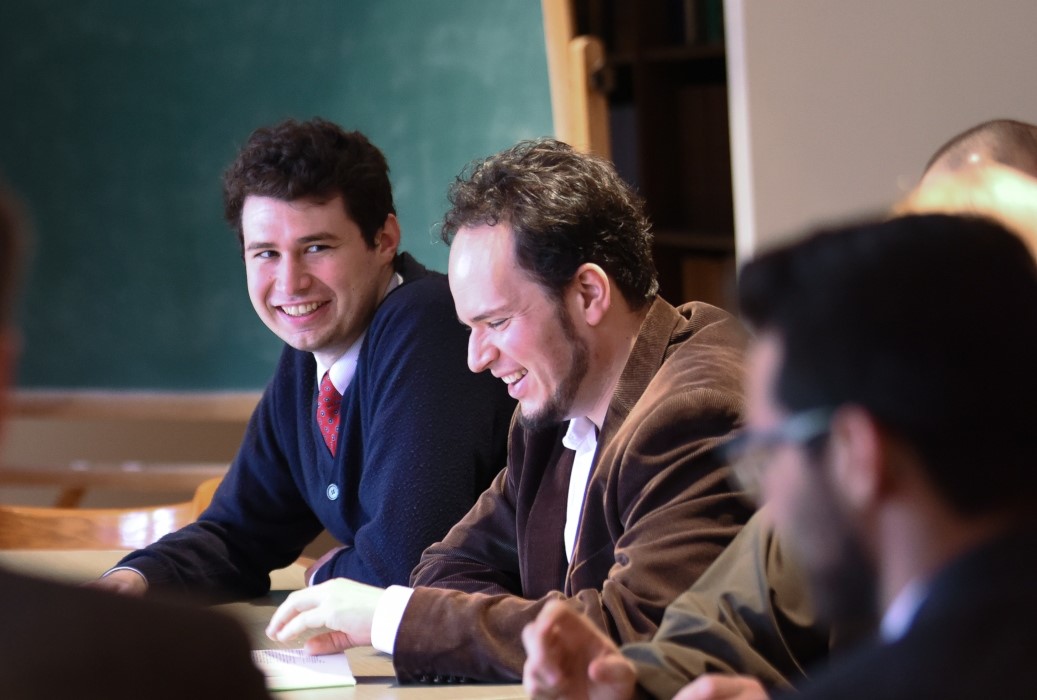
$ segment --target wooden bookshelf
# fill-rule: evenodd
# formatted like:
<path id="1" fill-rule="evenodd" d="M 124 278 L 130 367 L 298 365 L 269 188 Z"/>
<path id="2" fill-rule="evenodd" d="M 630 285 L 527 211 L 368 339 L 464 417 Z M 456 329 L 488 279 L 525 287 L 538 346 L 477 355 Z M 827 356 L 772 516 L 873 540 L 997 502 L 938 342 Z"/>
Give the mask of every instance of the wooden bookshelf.
<path id="1" fill-rule="evenodd" d="M 607 94 L 610 154 L 619 171 L 645 198 L 647 210 L 656 232 L 655 253 L 662 297 L 675 304 L 695 298 L 733 309 L 734 270 L 734 230 L 728 116 L 726 60 L 723 38 L 722 2 L 716 0 L 572 0 L 574 33 L 598 37 L 605 46 L 605 63 L 593 82 Z"/>

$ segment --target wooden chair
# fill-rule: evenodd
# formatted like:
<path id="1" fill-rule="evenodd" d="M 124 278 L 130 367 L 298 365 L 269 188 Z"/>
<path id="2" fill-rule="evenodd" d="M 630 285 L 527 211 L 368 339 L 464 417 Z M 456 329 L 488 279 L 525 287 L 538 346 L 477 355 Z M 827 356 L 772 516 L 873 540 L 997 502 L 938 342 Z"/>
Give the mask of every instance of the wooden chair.
<path id="1" fill-rule="evenodd" d="M 191 501 L 166 505 L 131 508 L 98 508 L 90 509 L 0 505 L 0 549 L 135 549 L 145 546 L 193 521 L 208 504 L 221 478 L 217 477 L 203 482 L 197 489 Z"/>
<path id="2" fill-rule="evenodd" d="M 192 501 L 193 516 L 192 520 L 197 519 L 200 514 L 209 506 L 216 490 L 222 481 L 222 476 L 210 478 L 199 484 L 195 491 Z"/>

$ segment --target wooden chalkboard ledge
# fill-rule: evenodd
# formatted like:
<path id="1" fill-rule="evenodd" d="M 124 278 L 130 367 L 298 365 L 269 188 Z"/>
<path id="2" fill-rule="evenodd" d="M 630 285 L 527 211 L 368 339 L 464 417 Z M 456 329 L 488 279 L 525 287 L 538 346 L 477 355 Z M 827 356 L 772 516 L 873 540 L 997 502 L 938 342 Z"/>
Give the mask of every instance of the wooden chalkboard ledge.
<path id="1" fill-rule="evenodd" d="M 11 417 L 16 418 L 71 420 L 128 420 L 190 422 L 246 422 L 259 401 L 261 392 L 203 392 L 191 393 L 169 392 L 116 392 L 85 390 L 23 390 L 13 392 L 10 402 Z"/>

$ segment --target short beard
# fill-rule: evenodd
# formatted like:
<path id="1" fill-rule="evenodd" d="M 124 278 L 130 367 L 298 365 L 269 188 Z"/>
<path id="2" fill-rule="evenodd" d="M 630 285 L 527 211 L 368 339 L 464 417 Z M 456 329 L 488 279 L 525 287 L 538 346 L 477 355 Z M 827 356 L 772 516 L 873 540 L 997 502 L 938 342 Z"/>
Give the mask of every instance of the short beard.
<path id="1" fill-rule="evenodd" d="M 585 341 L 578 337 L 572 320 L 565 311 L 561 303 L 557 303 L 555 308 L 557 321 L 570 348 L 568 370 L 558 386 L 542 407 L 529 415 L 520 410 L 519 421 L 526 430 L 535 431 L 558 425 L 568 418 L 580 387 L 588 371 L 589 363 L 589 350 Z"/>
<path id="2" fill-rule="evenodd" d="M 802 556 L 819 618 L 830 623 L 836 645 L 842 647 L 849 643 L 860 640 L 874 631 L 878 620 L 878 598 L 877 571 L 862 542 L 844 513 L 830 484 L 828 471 L 823 464 L 811 464 L 817 476 L 813 481 L 814 487 L 798 504 L 804 513 L 797 530 L 795 547 L 803 552 Z"/>
<path id="3" fill-rule="evenodd" d="M 827 567 L 810 572 L 809 578 L 820 618 L 830 623 L 836 646 L 843 647 L 862 640 L 875 631 L 879 619 L 878 601 L 877 574 L 858 537 L 848 532 L 843 534 L 838 557 Z"/>

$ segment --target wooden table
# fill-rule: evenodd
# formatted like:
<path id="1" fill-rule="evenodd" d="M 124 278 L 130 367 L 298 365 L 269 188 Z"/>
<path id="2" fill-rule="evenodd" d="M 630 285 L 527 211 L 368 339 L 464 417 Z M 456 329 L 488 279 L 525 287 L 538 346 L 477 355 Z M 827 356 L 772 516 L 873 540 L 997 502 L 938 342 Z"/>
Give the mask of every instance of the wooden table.
<path id="1" fill-rule="evenodd" d="M 360 647 L 346 651 L 357 682 L 356 687 L 277 692 L 274 696 L 276 700 L 403 700 L 419 698 L 441 699 L 512 700 L 526 697 L 520 684 L 403 685 L 397 685 L 390 657 L 369 647 Z M 0 550 L 0 567 L 70 583 L 81 583 L 95 578 L 126 553 L 118 551 L 72 550 Z M 217 606 L 238 618 L 246 628 L 256 648 L 276 648 L 282 645 L 267 639 L 263 631 L 272 613 L 289 592 L 303 586 L 304 567 L 295 565 L 272 573 L 272 593 L 263 598 L 247 602 Z"/>

